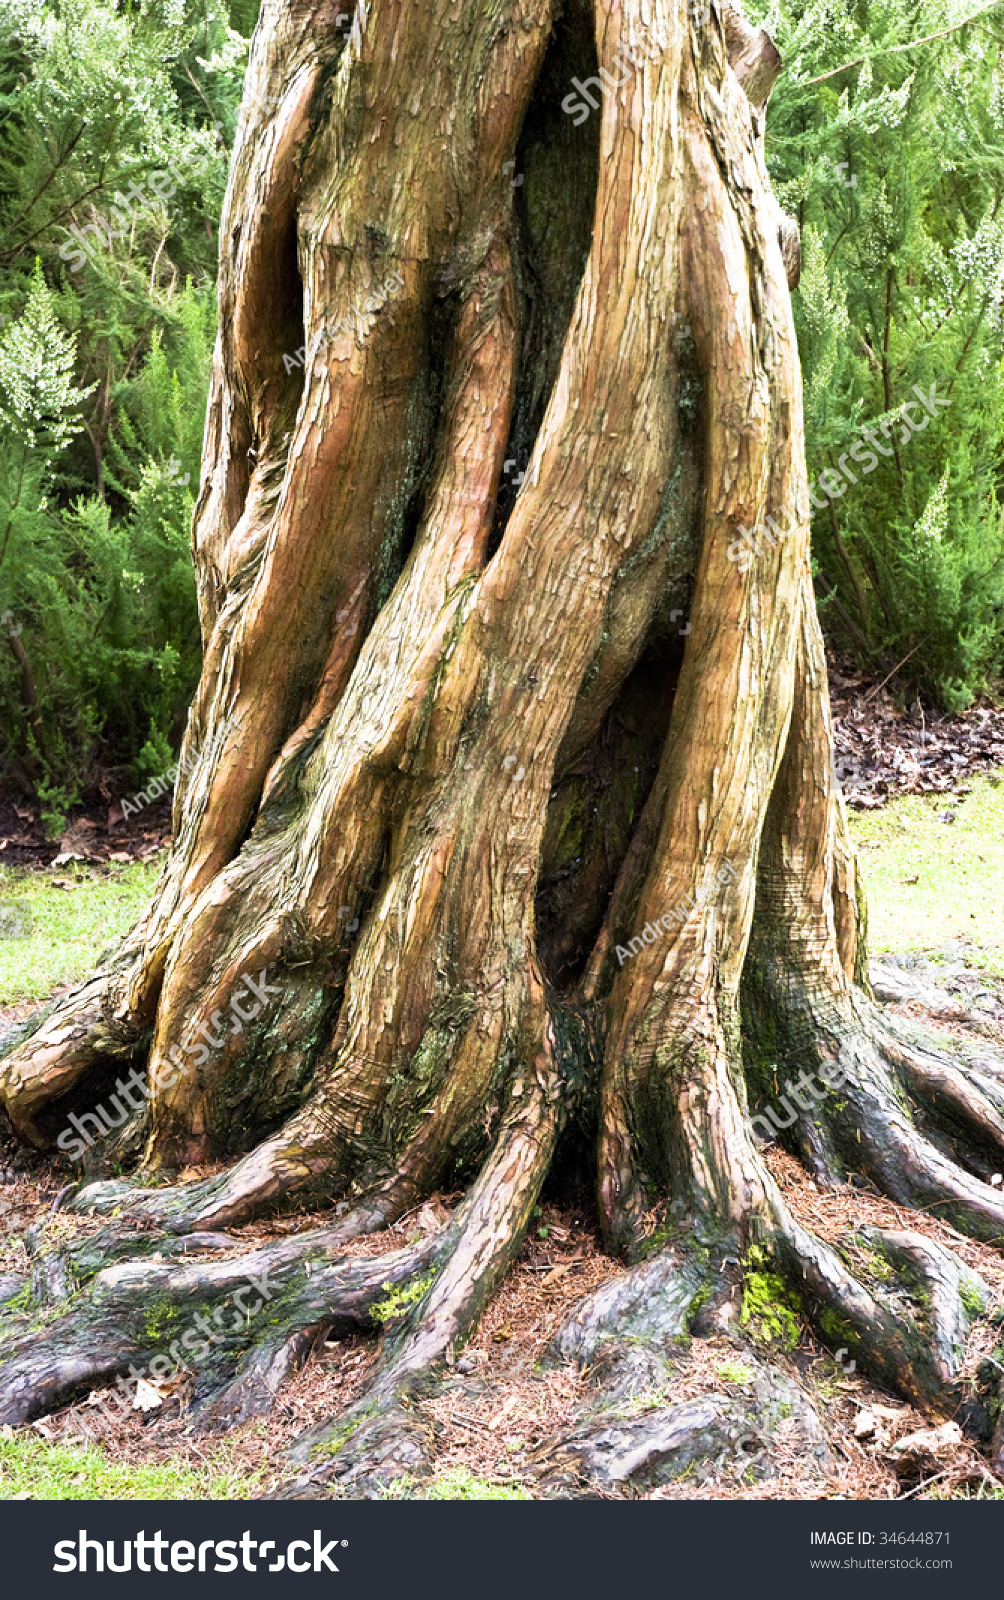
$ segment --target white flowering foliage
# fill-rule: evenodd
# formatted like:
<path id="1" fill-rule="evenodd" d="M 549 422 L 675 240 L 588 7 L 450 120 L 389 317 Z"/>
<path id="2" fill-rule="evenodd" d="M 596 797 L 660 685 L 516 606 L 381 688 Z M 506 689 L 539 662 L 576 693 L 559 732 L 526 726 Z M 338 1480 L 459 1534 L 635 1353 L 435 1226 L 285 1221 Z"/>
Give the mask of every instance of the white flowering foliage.
<path id="1" fill-rule="evenodd" d="M 0 333 L 0 425 L 7 437 L 18 441 L 25 449 L 49 457 L 59 451 L 82 426 L 76 411 L 90 392 L 74 386 L 75 336 L 65 331 L 57 319 L 50 292 L 39 269 L 32 278 L 27 304 L 21 317 L 6 324 Z"/>
<path id="2" fill-rule="evenodd" d="M 963 237 L 956 242 L 952 251 L 953 263 L 960 278 L 968 282 L 985 305 L 999 306 L 1004 278 L 1004 216 L 990 214 L 983 217 L 970 238 Z"/>
<path id="3" fill-rule="evenodd" d="M 992 73 L 992 86 L 988 109 L 990 117 L 995 127 L 999 130 L 1004 130 L 1004 72 L 998 65 Z"/>
<path id="4" fill-rule="evenodd" d="M 913 538 L 918 554 L 922 556 L 930 553 L 933 547 L 941 547 L 948 524 L 948 468 L 946 467 L 938 483 L 929 498 L 921 516 L 914 525 Z"/>

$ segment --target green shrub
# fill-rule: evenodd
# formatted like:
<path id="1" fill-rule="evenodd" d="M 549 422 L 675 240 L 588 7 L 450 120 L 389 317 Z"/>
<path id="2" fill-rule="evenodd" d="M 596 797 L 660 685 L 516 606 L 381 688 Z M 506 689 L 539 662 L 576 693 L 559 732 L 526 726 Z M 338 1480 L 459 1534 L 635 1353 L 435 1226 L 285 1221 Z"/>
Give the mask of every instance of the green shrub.
<path id="1" fill-rule="evenodd" d="M 9 613 L 0 633 L 0 770 L 39 800 L 51 831 L 59 830 L 68 808 L 107 771 L 128 769 L 137 781 L 164 767 L 177 747 L 201 660 L 189 541 L 216 324 L 216 234 L 257 0 L 208 0 L 192 9 L 157 0 L 123 7 L 100 0 L 0 0 L 0 423 L 0 618 Z M 119 238 L 102 238 L 96 222 L 124 209 L 133 182 L 146 197 Z M 170 165 L 177 179 L 172 195 L 159 199 L 147 179 Z M 86 255 L 72 228 L 94 228 Z"/>
<path id="2" fill-rule="evenodd" d="M 818 491 L 812 518 L 812 545 L 821 615 L 828 635 L 881 677 L 896 667 L 900 683 L 958 709 L 1000 678 L 1004 660 L 1004 529 L 999 502 L 1004 450 L 1004 322 L 1001 311 L 1004 276 L 1004 174 L 997 154 L 1004 125 L 1004 81 L 998 61 L 1004 32 L 997 18 L 906 51 L 894 48 L 957 22 L 948 0 L 934 0 L 920 11 L 893 0 L 864 0 L 852 7 L 816 0 L 804 8 L 783 0 L 765 18 L 787 63 L 768 110 L 767 159 L 780 200 L 799 220 L 803 237 L 803 276 L 794 303 L 804 377 L 806 440 L 810 484 L 861 441 L 861 428 L 877 429 L 883 452 L 868 474 L 858 465 L 833 498 Z M 932 387 L 952 404 L 913 435 L 897 412 Z"/>

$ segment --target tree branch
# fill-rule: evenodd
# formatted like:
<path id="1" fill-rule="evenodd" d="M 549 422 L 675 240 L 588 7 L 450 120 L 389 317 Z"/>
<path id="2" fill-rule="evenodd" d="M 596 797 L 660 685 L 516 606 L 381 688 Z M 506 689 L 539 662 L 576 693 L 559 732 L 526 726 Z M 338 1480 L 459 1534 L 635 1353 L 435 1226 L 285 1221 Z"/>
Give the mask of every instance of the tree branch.
<path id="1" fill-rule="evenodd" d="M 765 30 L 753 28 L 733 5 L 727 3 L 723 8 L 722 17 L 726 48 L 730 65 L 738 81 L 745 91 L 751 105 L 759 109 L 765 105 L 782 70 L 783 60 L 773 41 Z"/>
<path id="2" fill-rule="evenodd" d="M 860 57 L 816 77 L 799 83 L 799 88 L 815 85 L 870 61 L 888 54 L 901 53 L 947 36 L 961 29 L 1004 4 L 1004 0 L 992 0 L 989 4 L 959 22 L 939 31 L 906 43 L 876 51 L 870 55 Z"/>

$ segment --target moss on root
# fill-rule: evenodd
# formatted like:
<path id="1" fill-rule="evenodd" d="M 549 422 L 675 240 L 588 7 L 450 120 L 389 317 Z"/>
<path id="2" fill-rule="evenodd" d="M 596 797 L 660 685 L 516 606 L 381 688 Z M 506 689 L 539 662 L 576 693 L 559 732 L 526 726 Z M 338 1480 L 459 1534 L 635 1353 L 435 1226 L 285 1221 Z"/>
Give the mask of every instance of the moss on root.
<path id="1" fill-rule="evenodd" d="M 744 1327 L 748 1327 L 753 1336 L 767 1343 L 779 1343 L 784 1350 L 792 1350 L 798 1342 L 801 1330 L 797 1314 L 802 1310 L 802 1301 L 779 1274 L 763 1270 L 767 1258 L 763 1249 L 753 1246 L 747 1255 L 740 1323 Z"/>
<path id="2" fill-rule="evenodd" d="M 388 1292 L 386 1298 L 375 1303 L 370 1309 L 370 1316 L 375 1323 L 385 1325 L 403 1315 L 406 1310 L 420 1300 L 432 1285 L 436 1276 L 436 1271 L 432 1270 L 396 1287 L 389 1282 L 383 1285 Z"/>

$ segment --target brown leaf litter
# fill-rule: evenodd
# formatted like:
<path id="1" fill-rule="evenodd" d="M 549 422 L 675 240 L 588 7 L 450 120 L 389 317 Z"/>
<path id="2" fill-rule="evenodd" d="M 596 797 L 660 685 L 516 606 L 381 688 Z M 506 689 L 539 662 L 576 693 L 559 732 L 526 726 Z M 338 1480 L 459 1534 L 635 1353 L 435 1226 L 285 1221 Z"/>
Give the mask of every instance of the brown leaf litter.
<path id="1" fill-rule="evenodd" d="M 875 688 L 844 658 L 832 655 L 828 659 L 830 695 L 835 737 L 835 767 L 847 804 L 862 809 L 879 809 L 894 795 L 914 792 L 963 793 L 966 780 L 979 771 L 987 771 L 1004 765 L 1004 709 L 984 705 L 951 715 L 924 709 L 918 701 L 903 709 L 886 688 Z"/>

